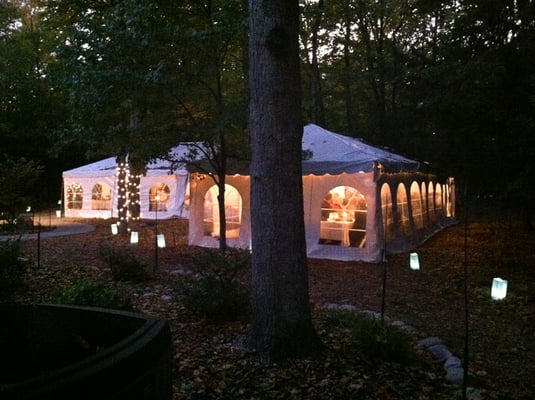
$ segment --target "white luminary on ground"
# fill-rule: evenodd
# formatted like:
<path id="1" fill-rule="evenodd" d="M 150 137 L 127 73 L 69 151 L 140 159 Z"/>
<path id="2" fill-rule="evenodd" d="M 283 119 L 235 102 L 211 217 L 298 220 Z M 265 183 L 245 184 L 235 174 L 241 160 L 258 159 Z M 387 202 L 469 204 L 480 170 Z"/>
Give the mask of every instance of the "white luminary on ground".
<path id="1" fill-rule="evenodd" d="M 165 248 L 166 246 L 165 238 L 164 234 L 158 234 L 157 237 L 157 246 L 160 248 Z"/>
<path id="2" fill-rule="evenodd" d="M 414 253 L 410 253 L 410 269 L 413 270 L 419 270 L 420 268 L 419 258 L 418 253 L 412 252 Z"/>
<path id="3" fill-rule="evenodd" d="M 507 293 L 507 289 L 508 281 L 497 277 L 493 279 L 491 291 L 491 298 L 494 300 L 501 300 L 505 298 Z"/>
<path id="4" fill-rule="evenodd" d="M 111 224 L 111 231 L 113 235 L 117 235 L 118 233 L 118 228 L 117 224 L 113 223 L 115 224 Z"/>
<path id="5" fill-rule="evenodd" d="M 133 244 L 137 244 L 139 241 L 139 236 L 137 231 L 132 231 L 130 237 L 130 243 Z"/>

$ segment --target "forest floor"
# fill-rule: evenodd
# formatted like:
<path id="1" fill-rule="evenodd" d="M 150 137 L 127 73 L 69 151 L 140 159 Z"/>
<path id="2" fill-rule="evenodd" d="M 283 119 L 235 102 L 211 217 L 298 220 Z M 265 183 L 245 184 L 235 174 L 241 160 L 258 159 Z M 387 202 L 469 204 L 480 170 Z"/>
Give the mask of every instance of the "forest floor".
<path id="1" fill-rule="evenodd" d="M 174 399 L 461 399 L 461 386 L 446 383 L 443 365 L 421 350 L 409 365 L 368 360 L 349 346 L 340 328 L 329 325 L 320 310 L 327 304 L 352 305 L 361 310 L 380 311 L 382 300 L 383 264 L 321 260 L 309 260 L 309 286 L 315 327 L 326 348 L 316 359 L 294 360 L 281 365 L 266 366 L 259 363 L 251 352 L 235 347 L 236 339 L 247 330 L 247 322 L 214 324 L 190 314 L 180 302 L 177 289 L 188 274 L 193 253 L 199 249 L 187 246 L 187 220 L 159 221 L 158 230 L 166 235 L 167 247 L 158 251 L 158 265 L 151 279 L 143 283 L 113 282 L 108 267 L 99 256 L 99 246 L 104 243 L 130 248 L 125 237 L 111 236 L 109 221 L 53 220 L 48 223 L 83 222 L 96 226 L 94 232 L 41 239 L 38 258 L 36 240 L 24 240 L 24 253 L 32 261 L 24 285 L 10 297 L 21 303 L 51 301 L 55 292 L 82 277 L 105 282 L 128 293 L 138 311 L 169 320 L 174 340 Z M 418 338 L 439 336 L 454 355 L 463 358 L 465 324 L 464 289 L 464 264 L 467 266 L 469 333 L 468 337 L 470 385 L 478 389 L 483 399 L 532 400 L 535 392 L 535 235 L 526 233 L 514 219 L 493 219 L 477 218 L 466 224 L 452 226 L 437 234 L 418 248 L 421 265 L 420 271 L 409 270 L 409 253 L 390 255 L 386 263 L 385 313 L 388 318 L 402 321 L 416 329 Z M 139 223 L 140 242 L 133 251 L 152 265 L 155 259 L 153 223 Z M 498 276 L 508 280 L 509 286 L 507 297 L 501 301 L 490 300 L 491 279 Z"/>

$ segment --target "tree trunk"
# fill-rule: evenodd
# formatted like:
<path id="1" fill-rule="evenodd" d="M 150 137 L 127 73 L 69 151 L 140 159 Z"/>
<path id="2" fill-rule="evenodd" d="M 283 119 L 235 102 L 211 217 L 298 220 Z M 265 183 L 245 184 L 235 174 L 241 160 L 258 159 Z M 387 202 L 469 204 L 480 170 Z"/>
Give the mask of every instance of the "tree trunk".
<path id="1" fill-rule="evenodd" d="M 128 204 L 127 200 L 128 184 L 128 166 L 125 154 L 117 157 L 118 170 L 116 179 L 117 191 L 117 208 L 118 224 L 119 232 L 123 234 L 127 232 L 128 226 Z"/>
<path id="2" fill-rule="evenodd" d="M 325 111 L 323 98 L 322 81 L 320 67 L 318 58 L 319 48 L 319 44 L 318 37 L 322 19 L 324 4 L 323 0 L 319 0 L 316 7 L 315 12 L 314 21 L 312 25 L 312 58 L 310 68 L 311 66 L 311 90 L 312 114 L 313 122 L 321 126 L 325 126 Z"/>
<path id="3" fill-rule="evenodd" d="M 251 172 L 252 279 L 252 302 L 253 316 L 251 334 L 252 342 L 264 362 L 275 362 L 289 357 L 309 355 L 318 350 L 319 342 L 312 325 L 309 300 L 303 209 L 301 161 L 301 143 L 302 135 L 300 77 L 298 51 L 298 0 L 255 1 L 250 0 L 250 125 L 252 153 Z"/>

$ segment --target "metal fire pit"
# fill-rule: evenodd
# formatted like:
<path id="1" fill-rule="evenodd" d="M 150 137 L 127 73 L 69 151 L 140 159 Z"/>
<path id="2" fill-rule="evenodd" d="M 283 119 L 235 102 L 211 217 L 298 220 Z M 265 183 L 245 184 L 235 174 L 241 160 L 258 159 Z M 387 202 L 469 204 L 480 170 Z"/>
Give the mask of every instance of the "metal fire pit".
<path id="1" fill-rule="evenodd" d="M 82 399 L 145 399 L 166 400 L 172 398 L 171 365 L 172 354 L 170 329 L 167 322 L 135 313 L 96 308 L 52 305 L 0 306 L 0 399 L 37 399 L 41 400 Z"/>

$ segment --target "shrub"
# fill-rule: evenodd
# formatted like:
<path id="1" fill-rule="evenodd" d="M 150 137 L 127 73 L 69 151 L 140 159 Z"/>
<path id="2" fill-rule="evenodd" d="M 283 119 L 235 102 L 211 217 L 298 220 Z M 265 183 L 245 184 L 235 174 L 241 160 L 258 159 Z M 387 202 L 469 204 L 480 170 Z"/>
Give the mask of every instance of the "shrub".
<path id="1" fill-rule="evenodd" d="M 0 242 L 0 289 L 10 289 L 19 285 L 22 283 L 24 275 L 26 271 L 26 266 L 22 252 L 21 240 L 15 240 L 13 241 L 9 240 L 4 242 Z"/>
<path id="2" fill-rule="evenodd" d="M 339 311 L 330 313 L 327 320 L 347 330 L 350 338 L 351 342 L 357 346 L 361 354 L 371 359 L 378 359 L 405 364 L 411 361 L 414 353 L 413 338 L 407 333 L 397 328 L 371 316 L 357 314 L 353 312 L 346 312 Z"/>
<path id="3" fill-rule="evenodd" d="M 148 263 L 138 259 L 130 249 L 113 247 L 113 246 L 105 244 L 101 244 L 99 248 L 99 253 L 102 259 L 109 265 L 113 279 L 117 281 L 128 281 L 141 282 L 147 280 L 150 276 Z"/>
<path id="4" fill-rule="evenodd" d="M 250 253 L 244 250 L 230 249 L 224 252 L 213 250 L 203 250 L 194 257 L 192 267 L 197 274 L 197 279 L 184 286 L 183 297 L 185 306 L 192 311 L 202 315 L 212 322 L 220 322 L 234 320 L 247 314 L 249 310 L 249 288 L 241 282 L 238 275 L 250 267 Z"/>
<path id="5" fill-rule="evenodd" d="M 129 310 L 133 309 L 132 303 L 129 297 L 116 288 L 110 288 L 101 283 L 96 282 L 85 278 L 81 278 L 55 294 L 54 301 L 60 304 L 64 304 L 84 306 L 89 306 L 114 309 Z"/>

